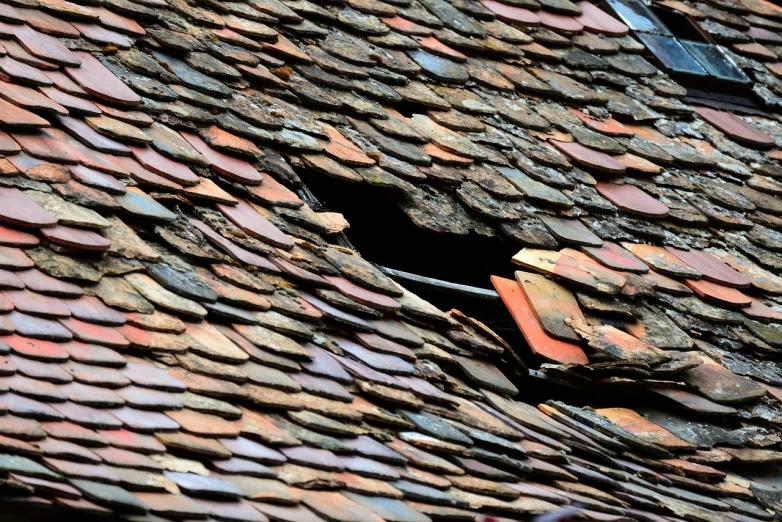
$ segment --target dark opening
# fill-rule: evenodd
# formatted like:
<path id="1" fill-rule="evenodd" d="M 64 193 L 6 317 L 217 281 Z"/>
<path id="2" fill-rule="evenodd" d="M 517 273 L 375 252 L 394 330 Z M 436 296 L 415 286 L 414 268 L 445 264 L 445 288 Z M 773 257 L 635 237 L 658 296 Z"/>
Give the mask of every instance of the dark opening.
<path id="1" fill-rule="evenodd" d="M 675 37 L 682 39 L 707 43 L 714 43 L 712 39 L 708 36 L 692 18 L 676 11 L 658 6 L 651 6 L 651 9 Z"/>

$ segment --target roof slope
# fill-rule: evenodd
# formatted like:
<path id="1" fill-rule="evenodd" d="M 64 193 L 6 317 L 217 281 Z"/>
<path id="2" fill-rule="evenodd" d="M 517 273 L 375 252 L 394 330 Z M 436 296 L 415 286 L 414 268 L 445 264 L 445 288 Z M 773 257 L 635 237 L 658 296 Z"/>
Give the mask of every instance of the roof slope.
<path id="1" fill-rule="evenodd" d="M 690 108 L 677 99 L 684 93 L 643 58 L 624 24 L 584 2 L 399 0 L 200 2 L 111 0 L 78 4 L 62 0 L 16 0 L 0 4 L 0 441 L 3 509 L 34 519 L 45 513 L 118 516 L 138 522 L 203 519 L 237 522 L 417 522 L 476 519 L 479 513 L 521 519 L 575 502 L 590 521 L 749 521 L 770 519 L 781 504 L 773 481 L 738 465 L 779 463 L 778 436 L 759 424 L 777 411 L 763 386 L 737 375 L 759 369 L 724 350 L 750 347 L 773 355 L 776 313 L 747 298 L 776 293 L 776 277 L 738 257 L 729 260 L 757 286 L 745 293 L 746 277 L 686 246 L 738 248 L 773 266 L 778 194 L 776 152 L 764 153 L 730 141 L 725 134 L 768 149 L 777 121 L 756 116 L 737 119 Z M 596 291 L 575 299 L 548 279 L 495 280 L 531 343 L 573 381 L 593 374 L 656 378 L 660 392 L 697 412 L 732 418 L 729 428 L 694 422 L 688 413 L 574 408 L 557 401 L 535 407 L 516 400 L 523 367 L 513 350 L 484 325 L 456 311 L 444 313 L 391 281 L 357 254 L 332 243 L 347 224 L 339 214 L 314 211 L 295 193 L 299 171 L 373 185 L 395 193 L 413 222 L 437 232 L 504 234 L 527 246 L 551 249 L 520 252 L 518 262 Z M 672 326 L 662 310 L 685 305 L 664 296 L 690 290 L 656 275 L 656 284 L 670 289 L 648 310 L 599 295 L 643 296 L 653 285 L 594 264 L 577 251 L 560 251 L 558 243 L 592 247 L 585 252 L 633 275 L 647 266 L 607 240 L 641 243 L 638 237 L 680 249 L 633 254 L 691 279 L 686 288 L 757 316 L 756 330 L 737 328 L 744 317 L 691 299 L 684 319 L 725 323 L 720 348 L 698 343 L 704 354 L 668 354 L 691 349 L 688 332 L 718 328 L 712 323 Z M 638 341 L 601 323 L 602 309 L 625 319 L 632 335 L 654 334 L 658 340 Z M 615 359 L 573 371 L 587 362 L 586 343 Z M 777 9 L 758 1 L 748 4 L 757 17 L 782 18 Z M 675 388 L 683 376 L 711 400 Z M 753 400 L 750 410 L 724 405 Z M 645 220 L 674 214 L 659 226 Z M 641 309 L 644 323 L 629 322 Z"/>

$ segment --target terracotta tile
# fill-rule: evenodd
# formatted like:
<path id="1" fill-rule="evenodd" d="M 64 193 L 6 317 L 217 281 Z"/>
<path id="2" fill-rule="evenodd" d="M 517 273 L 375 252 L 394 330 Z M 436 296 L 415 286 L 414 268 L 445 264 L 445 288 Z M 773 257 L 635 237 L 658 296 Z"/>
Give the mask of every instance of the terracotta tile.
<path id="1" fill-rule="evenodd" d="M 585 29 L 592 32 L 601 33 L 611 36 L 624 36 L 629 32 L 629 28 L 623 23 L 609 15 L 597 6 L 586 1 L 582 1 L 575 4 L 583 10 L 582 15 L 574 17 L 577 21 L 583 25 Z"/>
<path id="2" fill-rule="evenodd" d="M 566 288 L 552 281 L 548 280 L 545 276 L 517 271 L 515 277 L 540 325 L 548 335 L 560 340 L 578 344 L 582 339 L 565 321 L 574 319 L 584 321 L 583 315 L 575 298 Z"/>
<path id="3" fill-rule="evenodd" d="M 241 201 L 235 206 L 231 206 L 219 204 L 216 206 L 225 216 L 245 232 L 256 238 L 273 245 L 288 249 L 293 246 L 293 241 L 269 221 L 260 214 L 247 203 Z"/>
<path id="4" fill-rule="evenodd" d="M 344 295 L 362 304 L 385 311 L 394 312 L 401 309 L 401 305 L 391 297 L 363 288 L 344 277 L 324 275 L 323 277 L 332 284 Z"/>
<path id="5" fill-rule="evenodd" d="M 55 119 L 71 136 L 80 142 L 95 150 L 111 154 L 126 155 L 130 153 L 130 149 L 122 143 L 109 137 L 103 135 L 94 130 L 83 120 L 70 117 L 59 116 Z M 85 155 L 89 158 L 89 153 Z"/>
<path id="6" fill-rule="evenodd" d="M 576 142 L 567 143 L 560 141 L 549 139 L 549 143 L 553 145 L 558 149 L 578 163 L 586 167 L 613 174 L 621 174 L 625 172 L 626 168 L 623 164 L 617 161 L 607 154 L 586 147 Z"/>
<path id="7" fill-rule="evenodd" d="M 145 36 L 146 32 L 142 26 L 132 19 L 115 13 L 103 7 L 97 6 L 89 6 L 88 9 L 98 16 L 100 24 L 120 32 L 141 36 Z"/>
<path id="8" fill-rule="evenodd" d="M 413 367 L 408 363 L 402 359 L 394 355 L 377 353 L 367 349 L 352 341 L 344 337 L 330 336 L 333 341 L 337 342 L 340 347 L 367 365 L 377 370 L 394 374 L 407 375 L 413 373 Z"/>
<path id="9" fill-rule="evenodd" d="M 18 271 L 16 275 L 22 280 L 29 290 L 46 295 L 51 295 L 61 297 L 80 297 L 83 293 L 82 289 L 77 285 L 54 278 L 36 269 Z"/>
<path id="10" fill-rule="evenodd" d="M 595 187 L 598 193 L 613 203 L 622 210 L 628 213 L 648 218 L 660 218 L 666 216 L 669 212 L 669 208 L 639 188 L 632 184 L 618 185 L 606 183 L 598 183 Z"/>
<path id="11" fill-rule="evenodd" d="M 235 437 L 239 435 L 239 430 L 235 426 L 219 417 L 212 415 L 208 415 L 190 410 L 168 411 L 166 414 L 180 425 L 183 430 L 198 435 L 214 437 Z"/>
<path id="12" fill-rule="evenodd" d="M 189 222 L 205 235 L 208 240 L 235 259 L 246 265 L 262 268 L 261 269 L 266 272 L 280 272 L 280 269 L 266 258 L 253 252 L 244 249 L 224 238 L 204 223 L 193 219 Z"/>
<path id="13" fill-rule="evenodd" d="M 256 198 L 265 203 L 285 207 L 297 208 L 301 207 L 303 203 L 296 194 L 292 192 L 269 175 L 266 175 L 261 185 L 248 187 L 249 192 Z"/>
<path id="14" fill-rule="evenodd" d="M 749 317 L 750 317 L 759 321 L 770 321 L 778 323 L 782 322 L 782 313 L 778 312 L 762 303 L 756 298 L 749 297 L 751 302 L 750 307 L 742 308 L 741 312 Z"/>
<path id="15" fill-rule="evenodd" d="M 68 109 L 51 100 L 46 96 L 35 90 L 21 85 L 4 82 L 0 82 L 0 96 L 20 107 L 30 110 L 37 110 L 54 112 L 60 114 L 68 114 Z"/>
<path id="16" fill-rule="evenodd" d="M 113 328 L 89 323 L 73 318 L 61 319 L 60 322 L 72 332 L 74 338 L 87 343 L 93 343 L 121 349 L 129 347 L 129 341 Z"/>
<path id="17" fill-rule="evenodd" d="M 698 106 L 691 107 L 703 118 L 708 122 L 732 138 L 740 142 L 751 146 L 764 147 L 771 147 L 774 143 L 774 139 L 730 112 L 722 111 L 706 107 Z"/>
<path id="18" fill-rule="evenodd" d="M 57 225 L 56 227 L 48 229 L 42 229 L 42 235 L 51 242 L 72 248 L 91 251 L 105 251 L 110 248 L 111 242 L 95 232 L 89 230 L 61 225 Z"/>
<path id="19" fill-rule="evenodd" d="M 53 318 L 70 317 L 70 312 L 61 300 L 55 297 L 46 296 L 26 290 L 15 291 L 9 290 L 5 290 L 3 294 L 13 305 L 14 308 L 22 312 L 43 317 Z"/>
<path id="20" fill-rule="evenodd" d="M 742 402 L 765 395 L 766 390 L 747 377 L 736 375 L 725 367 L 705 356 L 701 356 L 704 362 L 700 366 L 686 371 L 683 377 L 684 382 L 691 386 L 708 399 L 717 403 L 727 405 Z"/>
<path id="21" fill-rule="evenodd" d="M 594 119 L 581 111 L 572 107 L 568 107 L 568 111 L 576 116 L 589 128 L 596 131 L 610 136 L 631 137 L 636 133 L 613 118 L 608 118 L 602 121 Z"/>
<path id="22" fill-rule="evenodd" d="M 72 339 L 72 334 L 58 322 L 51 320 L 36 317 L 15 311 L 0 317 L 4 320 L 9 321 L 15 331 L 21 335 L 38 339 L 61 341 L 68 341 Z"/>
<path id="23" fill-rule="evenodd" d="M 107 446 L 109 442 L 96 432 L 69 422 L 47 422 L 41 424 L 46 433 L 52 438 L 75 443 L 81 445 L 94 447 L 95 446 Z"/>
<path id="24" fill-rule="evenodd" d="M 57 225 L 57 221 L 52 215 L 47 212 L 16 188 L 0 188 L 0 221 L 4 221 L 13 225 L 19 225 L 24 227 L 43 228 L 51 228 Z"/>
<path id="25" fill-rule="evenodd" d="M 328 134 L 331 141 L 324 145 L 324 150 L 327 155 L 347 165 L 363 167 L 373 166 L 376 162 L 355 145 L 344 137 L 333 127 L 322 122 L 321 125 Z"/>
<path id="26" fill-rule="evenodd" d="M 636 172 L 646 174 L 657 174 L 662 171 L 662 167 L 642 157 L 628 153 L 618 155 L 613 157 L 613 158 L 624 165 L 628 171 Z"/>
<path id="27" fill-rule="evenodd" d="M 78 54 L 70 50 L 55 37 L 38 32 L 31 27 L 23 26 L 16 26 L 13 31 L 15 39 L 29 52 L 38 58 L 55 63 L 59 65 L 71 67 L 79 67 L 82 60 Z"/>
<path id="28" fill-rule="evenodd" d="M 697 279 L 701 277 L 701 272 L 685 263 L 670 252 L 663 248 L 650 245 L 622 242 L 621 245 L 626 249 L 644 262 L 657 272 L 668 276 L 677 277 L 686 277 L 692 279 Z"/>
<path id="29" fill-rule="evenodd" d="M 4 100 L 0 100 L 0 109 L 3 115 L 3 123 L 9 127 L 20 128 L 35 128 L 46 127 L 49 122 L 33 113 Z"/>
<path id="30" fill-rule="evenodd" d="M 701 273 L 706 280 L 718 284 L 735 288 L 745 288 L 750 286 L 750 280 L 744 275 L 736 271 L 720 260 L 706 251 L 696 249 L 692 249 L 688 251 L 672 247 L 665 247 L 669 252 L 685 263 Z"/>
<path id="31" fill-rule="evenodd" d="M 206 496 L 226 498 L 239 498 L 242 493 L 238 488 L 213 476 L 207 477 L 190 473 L 185 473 L 169 471 L 164 471 L 165 476 L 176 483 L 181 488 L 183 492 L 196 496 Z"/>
<path id="32" fill-rule="evenodd" d="M 245 183 L 249 185 L 260 185 L 264 178 L 252 165 L 247 162 L 224 154 L 212 148 L 197 135 L 181 131 L 180 134 L 199 152 L 210 162 L 213 170 L 237 181 Z"/>
<path id="33" fill-rule="evenodd" d="M 114 177 L 109 175 L 87 167 L 83 165 L 73 165 L 68 168 L 73 178 L 83 184 L 106 192 L 110 194 L 123 194 L 127 192 L 125 186 Z"/>
<path id="34" fill-rule="evenodd" d="M 520 7 L 515 7 L 492 0 L 480 0 L 481 4 L 496 14 L 498 19 L 511 23 L 517 23 L 526 26 L 535 26 L 540 24 L 541 20 L 539 16 L 527 9 Z"/>
<path id="35" fill-rule="evenodd" d="M 649 267 L 637 258 L 617 244 L 606 241 L 601 247 L 581 247 L 581 250 L 592 258 L 611 269 L 634 273 L 645 273 L 649 272 Z"/>
<path id="36" fill-rule="evenodd" d="M 232 154 L 236 154 L 249 157 L 253 159 L 264 157 L 264 153 L 250 140 L 232 134 L 214 125 L 200 130 L 201 137 L 212 147 Z"/>
<path id="37" fill-rule="evenodd" d="M 184 164 L 170 159 L 164 156 L 149 146 L 139 146 L 133 145 L 129 147 L 135 159 L 144 167 L 150 171 L 167 179 L 183 186 L 194 186 L 199 184 L 199 177 L 195 174 Z"/>
<path id="38" fill-rule="evenodd" d="M 112 414 L 129 430 L 144 433 L 151 433 L 161 431 L 175 431 L 180 428 L 177 423 L 162 413 L 138 410 L 132 408 L 125 407 L 112 410 Z"/>
<path id="39" fill-rule="evenodd" d="M 27 269 L 33 267 L 34 263 L 21 249 L 10 247 L 0 247 L 0 254 L 3 254 L 0 258 L 0 267 L 13 270 L 18 270 Z"/>
<path id="40" fill-rule="evenodd" d="M 171 375 L 164 370 L 144 362 L 131 361 L 119 371 L 137 386 L 160 390 L 181 393 L 187 389 L 186 385 L 181 382 L 176 377 Z"/>
<path id="41" fill-rule="evenodd" d="M 541 10 L 536 13 L 540 20 L 541 25 L 545 28 L 555 31 L 561 31 L 577 33 L 584 29 L 584 25 L 582 25 L 576 17 L 558 14 L 553 13 L 549 11 Z"/>
<path id="42" fill-rule="evenodd" d="M 82 64 L 77 68 L 70 67 L 65 69 L 66 74 L 78 84 L 87 92 L 104 100 L 113 103 L 132 106 L 137 105 L 141 102 L 141 98 L 112 73 L 99 61 L 88 53 L 80 51 L 73 53 Z"/>
<path id="43" fill-rule="evenodd" d="M 48 86 L 53 85 L 51 81 L 43 72 L 38 69 L 7 56 L 0 57 L 0 71 L 3 71 L 5 77 L 15 82 L 39 86 Z M 3 105 L 14 106 L 4 102 Z"/>
<path id="44" fill-rule="evenodd" d="M 298 491 L 302 496 L 304 504 L 315 512 L 320 514 L 329 520 L 340 522 L 381 522 L 383 519 L 356 503 L 337 492 L 317 491 L 302 490 Z"/>
<path id="45" fill-rule="evenodd" d="M 730 288 L 709 282 L 705 280 L 688 280 L 684 283 L 695 292 L 699 296 L 705 300 L 719 306 L 734 308 L 742 308 L 750 306 L 752 302 L 751 298 L 746 296 L 735 288 Z"/>
<path id="46" fill-rule="evenodd" d="M 661 427 L 645 419 L 633 410 L 622 408 L 606 408 L 594 410 L 599 414 L 646 441 L 663 447 L 670 450 L 689 450 L 693 449 L 693 445 L 684 441 Z"/>
<path id="47" fill-rule="evenodd" d="M 64 141 L 60 140 L 53 134 L 46 129 L 41 129 L 34 133 L 17 133 L 13 135 L 14 140 L 20 145 L 23 151 L 33 157 L 58 163 L 64 163 L 73 164 L 78 163 L 79 159 L 78 153 Z"/>

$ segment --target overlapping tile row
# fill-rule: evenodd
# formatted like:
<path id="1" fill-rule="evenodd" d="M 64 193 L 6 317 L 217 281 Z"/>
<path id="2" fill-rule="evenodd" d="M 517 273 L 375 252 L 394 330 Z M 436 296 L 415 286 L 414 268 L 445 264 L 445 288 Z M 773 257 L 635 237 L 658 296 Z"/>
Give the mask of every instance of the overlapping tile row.
<path id="1" fill-rule="evenodd" d="M 736 463 L 777 463 L 776 435 L 754 425 L 775 417 L 773 362 L 776 312 L 762 304 L 776 289 L 776 152 L 763 152 L 778 129 L 773 118 L 729 118 L 682 104 L 683 91 L 645 60 L 623 24 L 586 2 L 398 0 L 202 2 L 109 0 L 105 3 L 17 0 L 0 3 L 0 288 L 0 470 L 4 475 L 3 508 L 71 510 L 148 521 L 209 518 L 228 521 L 376 521 L 472 520 L 482 513 L 518 520 L 574 502 L 592 520 L 768 520 L 780 501 L 767 480 L 734 473 Z M 295 194 L 299 170 L 395 192 L 413 222 L 440 233 L 503 235 L 534 249 L 518 256 L 524 265 L 566 281 L 562 288 L 533 274 L 502 291 L 533 347 L 568 366 L 551 368 L 585 381 L 602 371 L 608 381 L 654 377 L 659 394 L 700 412 L 741 418 L 746 426 L 729 430 L 701 422 L 695 436 L 689 419 L 667 411 L 579 410 L 557 402 L 535 408 L 518 401 L 513 378 L 524 370 L 511 349 L 484 325 L 453 311 L 446 314 L 404 290 L 355 254 L 333 245 L 329 236 L 348 225 L 339 214 L 315 212 Z M 767 366 L 732 350 L 747 345 L 771 357 Z M 734 271 L 686 247 L 714 248 Z M 709 399 L 669 386 L 679 376 Z M 593 349 L 619 360 L 587 365 Z M 600 323 L 605 310 L 622 320 Z M 700 331 L 696 354 L 687 338 Z M 741 375 L 761 373 L 763 386 Z"/>

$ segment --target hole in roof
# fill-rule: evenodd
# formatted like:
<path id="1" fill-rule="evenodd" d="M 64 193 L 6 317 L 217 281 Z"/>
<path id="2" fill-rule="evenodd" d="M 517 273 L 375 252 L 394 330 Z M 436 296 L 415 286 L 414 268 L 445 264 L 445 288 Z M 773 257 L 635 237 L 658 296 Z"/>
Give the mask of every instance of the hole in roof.
<path id="1" fill-rule="evenodd" d="M 690 17 L 675 11 L 657 6 L 653 6 L 651 9 L 673 35 L 681 39 L 706 43 L 711 43 L 710 39 L 704 31 L 700 27 L 695 20 Z"/>

